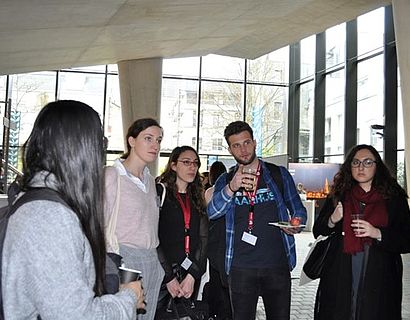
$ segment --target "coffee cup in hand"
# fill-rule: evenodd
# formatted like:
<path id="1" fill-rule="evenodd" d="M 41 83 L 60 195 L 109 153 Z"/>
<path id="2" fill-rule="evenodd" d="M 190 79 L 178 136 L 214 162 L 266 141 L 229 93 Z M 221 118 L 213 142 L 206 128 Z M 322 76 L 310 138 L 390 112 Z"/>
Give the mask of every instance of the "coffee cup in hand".
<path id="1" fill-rule="evenodd" d="M 121 267 L 118 268 L 119 270 L 120 283 L 123 284 L 129 283 L 135 281 L 141 280 L 142 278 L 141 274 L 142 272 L 138 270 L 127 268 L 121 266 Z M 138 308 L 137 310 L 137 314 L 145 314 L 146 312 L 145 308 Z M 144 303 L 146 305 L 145 300 Z"/>
<path id="2" fill-rule="evenodd" d="M 141 271 L 133 269 L 123 267 L 119 267 L 119 271 L 120 283 L 123 284 L 139 280 L 141 279 Z"/>

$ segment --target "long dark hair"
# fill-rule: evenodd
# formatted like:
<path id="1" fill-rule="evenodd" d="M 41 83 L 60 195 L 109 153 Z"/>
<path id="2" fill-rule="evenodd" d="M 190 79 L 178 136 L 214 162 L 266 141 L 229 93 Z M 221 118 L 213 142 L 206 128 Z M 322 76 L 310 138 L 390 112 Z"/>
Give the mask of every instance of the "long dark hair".
<path id="1" fill-rule="evenodd" d="M 105 244 L 103 228 L 102 184 L 103 154 L 103 133 L 99 115 L 89 106 L 81 102 L 68 100 L 62 100 L 47 104 L 37 116 L 32 132 L 23 147 L 24 154 L 23 165 L 23 180 L 22 185 L 23 189 L 27 189 L 36 173 L 44 171 L 55 176 L 57 184 L 56 188 L 69 207 L 75 212 L 79 219 L 83 230 L 91 246 L 95 265 L 96 279 L 94 291 L 97 296 L 103 295 L 105 288 L 104 282 L 105 276 Z"/>
<path id="2" fill-rule="evenodd" d="M 369 150 L 375 158 L 376 164 L 376 168 L 375 175 L 372 181 L 372 187 L 376 189 L 383 197 L 387 199 L 397 195 L 401 195 L 407 197 L 405 190 L 400 186 L 395 178 L 391 174 L 388 168 L 384 163 L 376 149 L 370 145 L 362 144 L 353 147 L 347 155 L 339 171 L 335 176 L 333 185 L 330 194 L 334 196 L 335 201 L 337 201 L 344 198 L 345 193 L 353 187 L 357 183 L 352 176 L 351 163 L 354 157 L 358 151 L 365 149 Z"/>
<path id="3" fill-rule="evenodd" d="M 182 153 L 186 151 L 190 151 L 194 152 L 198 160 L 198 168 L 200 167 L 200 159 L 198 154 L 195 149 L 189 146 L 182 146 L 174 148 L 169 158 L 168 162 L 164 171 L 159 178 L 160 182 L 164 182 L 175 197 L 178 190 L 177 191 L 176 181 L 177 177 L 176 172 L 172 169 L 172 165 L 176 163 Z M 187 194 L 192 201 L 196 210 L 200 213 L 205 213 L 205 207 L 204 192 L 199 171 L 198 170 L 195 177 L 193 182 L 188 184 L 187 190 Z"/>
<path id="4" fill-rule="evenodd" d="M 126 137 L 127 148 L 127 152 L 122 155 L 121 158 L 124 159 L 128 158 L 129 155 L 131 150 L 131 146 L 128 141 L 129 137 L 131 137 L 136 138 L 141 132 L 150 127 L 155 126 L 161 129 L 162 131 L 162 128 L 156 120 L 151 118 L 144 118 L 134 121 L 133 123 L 128 129 L 128 131 Z"/>

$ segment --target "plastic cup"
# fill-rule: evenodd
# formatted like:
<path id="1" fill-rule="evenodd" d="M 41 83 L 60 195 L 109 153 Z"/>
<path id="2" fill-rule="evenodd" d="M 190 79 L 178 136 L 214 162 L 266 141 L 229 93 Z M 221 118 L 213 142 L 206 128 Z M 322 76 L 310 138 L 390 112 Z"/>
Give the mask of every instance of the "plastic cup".
<path id="1" fill-rule="evenodd" d="M 364 214 L 362 213 L 354 213 L 356 214 L 352 214 L 352 220 L 364 220 Z M 353 227 L 353 231 L 355 235 L 358 235 L 362 233 L 362 230 L 361 229 L 357 227 Z"/>
<path id="2" fill-rule="evenodd" d="M 243 177 L 243 182 L 245 185 L 245 190 L 249 192 L 252 192 L 255 188 L 256 180 L 256 176 L 257 170 L 252 168 L 243 168 L 242 173 L 246 175 L 246 176 Z"/>

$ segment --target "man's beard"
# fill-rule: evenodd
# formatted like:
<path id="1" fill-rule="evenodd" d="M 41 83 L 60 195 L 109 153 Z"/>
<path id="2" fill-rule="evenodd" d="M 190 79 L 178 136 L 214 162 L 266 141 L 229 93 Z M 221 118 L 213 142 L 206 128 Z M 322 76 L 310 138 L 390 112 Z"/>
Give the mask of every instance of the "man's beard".
<path id="1" fill-rule="evenodd" d="M 237 157 L 235 155 L 234 158 L 237 162 L 238 164 L 247 165 L 251 164 L 255 159 L 256 157 L 256 153 L 254 149 L 253 152 L 249 160 L 245 161 L 244 161 Z"/>

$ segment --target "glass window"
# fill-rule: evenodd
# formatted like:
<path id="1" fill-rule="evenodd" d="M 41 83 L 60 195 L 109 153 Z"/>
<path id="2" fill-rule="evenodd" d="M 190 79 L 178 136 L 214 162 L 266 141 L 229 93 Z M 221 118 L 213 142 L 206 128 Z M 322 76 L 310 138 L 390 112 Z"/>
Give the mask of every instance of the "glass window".
<path id="1" fill-rule="evenodd" d="M 3 119 L 5 110 L 6 88 L 6 81 L 7 77 L 5 76 L 0 76 L 0 118 Z M 4 143 L 3 142 L 3 135 L 4 127 L 2 124 L 1 127 L 0 134 L 1 132 L 0 139 L 0 144 Z M 3 149 L 3 146 L 0 148 Z"/>
<path id="2" fill-rule="evenodd" d="M 6 96 L 6 83 L 7 77 L 5 76 L 0 76 L 0 102 L 5 102 Z"/>
<path id="3" fill-rule="evenodd" d="M 339 25 L 338 25 L 326 30 L 326 68 L 328 68 L 344 63 L 345 59 L 346 41 L 346 24 L 344 23 Z"/>
<path id="4" fill-rule="evenodd" d="M 357 104 L 357 127 L 358 129 L 357 144 L 369 144 L 374 146 L 378 150 L 383 150 L 383 141 L 382 136 L 378 135 L 376 131 L 372 130 L 371 126 L 376 124 L 380 125 L 384 125 L 384 117 L 383 102 L 384 98 L 383 89 L 384 76 L 383 67 L 383 55 L 379 55 L 371 59 L 358 63 Z"/>
<path id="5" fill-rule="evenodd" d="M 119 84 L 118 75 L 107 75 L 107 95 L 106 99 L 105 120 L 105 124 L 104 133 L 108 140 L 108 150 L 112 150 L 123 151 L 125 147 L 124 144 L 124 136 L 122 122 L 121 104 L 120 95 L 120 91 Z"/>
<path id="6" fill-rule="evenodd" d="M 405 189 L 407 190 L 406 180 L 405 173 L 406 175 L 405 164 L 405 152 L 403 151 L 398 151 L 397 154 L 397 180 L 400 185 Z"/>
<path id="7" fill-rule="evenodd" d="M 358 41 L 358 56 L 364 57 L 366 53 L 370 53 L 375 50 L 383 48 L 384 34 L 384 9 L 383 7 L 358 17 L 357 19 Z"/>
<path id="8" fill-rule="evenodd" d="M 313 76 L 315 72 L 315 61 L 316 47 L 315 49 L 316 43 L 316 36 L 314 35 L 309 37 L 302 40 L 301 41 L 301 71 L 300 69 L 301 75 L 301 79 L 308 77 Z"/>
<path id="9" fill-rule="evenodd" d="M 200 130 L 199 135 L 202 139 L 199 145 L 199 152 L 209 154 L 227 154 L 227 145 L 223 136 L 223 132 L 225 128 L 230 122 L 243 119 L 243 85 L 239 84 L 219 82 L 212 82 L 204 81 L 202 84 L 201 101 L 200 124 Z M 222 139 L 223 147 L 214 149 L 213 139 Z"/>
<path id="10" fill-rule="evenodd" d="M 288 46 L 253 60 L 248 60 L 247 80 L 250 82 L 254 81 L 257 82 L 265 82 L 281 84 L 287 84 L 289 80 L 289 48 Z"/>
<path id="11" fill-rule="evenodd" d="M 300 123 L 299 138 L 299 157 L 313 157 L 313 136 L 314 132 L 313 128 L 314 122 L 314 80 L 300 86 L 300 118 L 299 125 Z"/>
<path id="12" fill-rule="evenodd" d="M 342 164 L 344 161 L 344 155 L 341 155 L 337 156 L 328 156 L 324 157 L 324 163 L 329 163 Z"/>
<path id="13" fill-rule="evenodd" d="M 39 72 L 37 73 L 32 73 L 15 75 L 11 75 L 9 79 L 11 86 L 9 96 L 12 102 L 11 108 L 9 148 L 9 163 L 17 168 L 18 162 L 18 152 L 19 148 L 27 139 L 33 127 L 33 125 L 38 113 L 45 104 L 55 100 L 56 72 Z"/>
<path id="14" fill-rule="evenodd" d="M 61 71 L 60 75 L 58 95 L 58 99 L 72 99 L 80 101 L 89 105 L 102 116 L 103 114 L 104 94 L 105 74 L 82 73 L 74 72 L 65 72 Z"/>
<path id="15" fill-rule="evenodd" d="M 188 77 L 199 78 L 199 74 L 200 58 L 198 57 L 189 57 L 191 58 L 163 59 L 163 75 L 165 76 Z"/>
<path id="16" fill-rule="evenodd" d="M 114 164 L 115 160 L 119 158 L 122 154 L 122 152 L 112 152 L 108 151 L 106 155 L 106 160 L 105 164 L 108 166 L 112 166 Z"/>
<path id="17" fill-rule="evenodd" d="M 206 56 L 202 58 L 202 78 L 220 79 L 229 80 L 244 80 L 244 75 L 245 61 L 244 59 L 221 56 L 211 54 Z"/>
<path id="18" fill-rule="evenodd" d="M 11 89 L 9 93 L 9 97 L 12 101 L 12 111 L 11 128 L 19 129 L 19 135 L 18 144 L 23 144 L 27 139 L 32 129 L 33 123 L 38 113 L 44 105 L 55 100 L 56 72 L 40 72 L 38 73 L 34 73 L 15 75 L 10 76 Z"/>
<path id="19" fill-rule="evenodd" d="M 215 150 L 222 151 L 223 149 L 223 138 L 215 138 L 213 139 L 212 140 L 212 149 Z"/>
<path id="20" fill-rule="evenodd" d="M 177 146 L 188 145 L 196 148 L 192 138 L 197 136 L 197 123 L 196 119 L 198 104 L 198 81 L 190 80 L 185 80 L 163 79 L 162 86 L 162 95 L 160 123 L 164 130 L 164 137 L 161 146 L 161 151 L 166 152 L 170 152 Z"/>
<path id="21" fill-rule="evenodd" d="M 258 156 L 263 157 L 287 153 L 287 128 L 288 106 L 287 100 L 288 90 L 287 88 L 263 85 L 247 85 L 247 97 L 246 120 L 250 125 L 254 132 L 254 137 L 257 142 L 256 152 Z"/>
<path id="22" fill-rule="evenodd" d="M 326 85 L 325 102 L 326 106 L 325 113 L 325 155 L 335 155 L 344 153 L 344 125 L 345 103 L 345 70 L 334 72 L 326 75 Z"/>
<path id="23" fill-rule="evenodd" d="M 168 162 L 170 154 L 164 154 L 166 155 L 161 155 L 158 159 L 158 176 L 162 174 L 165 170 L 165 168 Z"/>
<path id="24" fill-rule="evenodd" d="M 118 74 L 118 65 L 116 64 L 111 64 L 107 65 L 108 70 L 107 68 L 108 73 L 114 73 Z"/>

